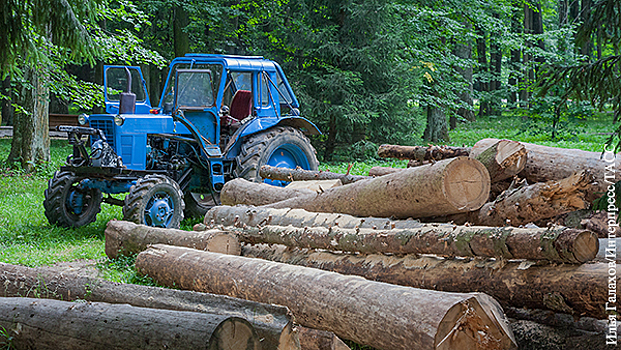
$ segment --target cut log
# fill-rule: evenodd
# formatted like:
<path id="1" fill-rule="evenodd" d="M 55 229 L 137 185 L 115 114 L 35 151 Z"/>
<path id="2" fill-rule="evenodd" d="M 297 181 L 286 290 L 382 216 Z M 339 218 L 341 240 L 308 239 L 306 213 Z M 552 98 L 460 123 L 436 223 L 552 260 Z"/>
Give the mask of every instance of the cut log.
<path id="1" fill-rule="evenodd" d="M 240 228 L 230 227 L 225 229 L 236 233 L 241 241 L 252 244 L 266 243 L 271 244 L 282 244 L 290 247 L 320 249 L 368 254 L 431 254 L 448 257 L 489 257 L 509 259 L 547 260 L 555 262 L 582 263 L 594 259 L 598 251 L 598 237 L 588 230 L 570 229 L 562 227 L 546 229 L 524 229 L 508 227 L 502 228 L 458 226 L 447 224 L 421 224 L 419 228 L 379 230 L 367 229 L 353 229 L 313 227 L 302 228 L 277 226 L 250 227 Z"/>
<path id="2" fill-rule="evenodd" d="M 423 288 L 449 292 L 484 292 L 495 298 L 504 306 L 509 306 L 551 310 L 579 316 L 586 316 L 600 319 L 609 318 L 604 306 L 609 300 L 609 269 L 606 263 L 589 263 L 580 265 L 562 264 L 537 264 L 531 261 L 515 262 L 500 260 L 456 260 L 433 257 L 396 256 L 376 255 L 361 256 L 289 249 L 280 245 L 271 247 L 243 245 L 241 250 L 244 256 L 310 267 L 347 274 L 361 276 L 372 280 L 418 288 Z M 621 265 L 616 266 L 616 284 L 621 283 Z"/>
<path id="3" fill-rule="evenodd" d="M 318 192 L 308 189 L 291 189 L 270 185 L 251 182 L 242 178 L 237 178 L 230 181 L 227 181 L 221 191 L 220 195 L 221 203 L 225 205 L 233 206 L 239 204 L 260 206 L 278 202 L 292 198 L 308 195 L 312 195 Z"/>
<path id="4" fill-rule="evenodd" d="M 362 278 L 266 261 L 194 250 L 187 248 L 162 245 L 156 245 L 138 255 L 135 266 L 140 273 L 148 275 L 163 285 L 174 285 L 182 288 L 235 296 L 257 301 L 262 300 L 289 306 L 300 324 L 308 327 L 332 331 L 340 337 L 380 349 L 510 349 L 516 347 L 500 306 L 486 294 L 444 293 L 398 286 L 366 280 Z"/>
<path id="5" fill-rule="evenodd" d="M 105 232 L 105 248 L 106 254 L 110 259 L 114 259 L 120 256 L 125 256 L 134 255 L 146 249 L 148 245 L 159 243 L 182 246 L 226 254 L 240 255 L 240 243 L 236 236 L 220 230 L 212 230 L 200 232 L 151 227 L 144 225 L 139 225 L 129 222 L 112 220 L 108 222 Z"/>
<path id="6" fill-rule="evenodd" d="M 552 327 L 531 321 L 523 320 L 516 320 L 511 322 L 511 327 L 515 335 L 516 340 L 520 349 L 553 350 L 559 349 L 566 350 L 601 350 L 620 349 L 616 346 L 606 345 L 607 338 L 605 333 L 597 333 L 579 330 Z"/>
<path id="7" fill-rule="evenodd" d="M 301 350 L 352 350 L 344 342 L 333 333 L 331 332 L 303 327 L 298 327 L 299 331 L 298 337 L 300 338 Z"/>
<path id="8" fill-rule="evenodd" d="M 19 349 L 171 349 L 216 349 L 261 350 L 261 344 L 251 324 L 244 319 L 227 316 L 201 313 L 143 308 L 122 304 L 94 303 L 90 302 L 76 303 L 56 300 L 25 298 L 0 298 L 0 327 L 11 335 L 10 346 Z"/>
<path id="9" fill-rule="evenodd" d="M 396 172 L 404 170 L 403 168 L 382 167 L 376 166 L 377 167 L 372 167 L 369 171 L 369 176 L 376 177 L 396 173 Z"/>
<path id="10" fill-rule="evenodd" d="M 288 184 L 285 188 L 288 189 L 306 189 L 316 192 L 314 193 L 322 192 L 327 189 L 335 187 L 342 186 L 343 185 L 340 179 L 333 180 L 314 180 L 298 181 L 294 181 Z"/>
<path id="11" fill-rule="evenodd" d="M 261 207 L 243 206 L 230 207 L 228 206 L 217 206 L 209 210 L 206 214 L 204 224 L 208 227 L 212 228 L 219 225 L 224 226 L 244 225 L 249 226 L 262 226 L 269 225 L 284 226 L 307 227 L 328 227 L 337 226 L 341 228 L 369 228 L 378 229 L 401 228 L 415 228 L 420 227 L 420 222 L 416 220 L 392 220 L 381 218 L 360 218 L 345 214 L 325 213 L 319 213 L 311 212 L 301 209 L 277 209 Z"/>
<path id="12" fill-rule="evenodd" d="M 32 268 L 0 263 L 0 297 L 29 297 L 36 296 L 41 298 L 58 299 L 67 301 L 80 300 L 118 304 L 129 304 L 136 307 L 208 313 L 246 319 L 253 325 L 261 341 L 262 349 L 295 350 L 301 348 L 296 333 L 293 329 L 293 318 L 286 307 L 260 303 L 218 295 L 129 284 L 120 284 L 96 278 L 80 276 L 48 267 Z"/>
<path id="13" fill-rule="evenodd" d="M 605 167 L 613 163 L 606 162 L 602 157 L 602 152 L 591 152 L 574 149 L 567 149 L 543 146 L 527 143 L 521 143 L 526 147 L 528 159 L 525 168 L 518 176 L 525 177 L 529 183 L 542 182 L 553 180 L 561 180 L 569 177 L 584 170 L 591 170 L 596 183 L 592 197 L 594 199 L 602 195 L 609 184 L 605 182 Z M 617 160 L 614 167 L 617 173 L 621 171 L 621 163 Z M 609 180 L 615 182 L 614 178 Z M 607 157 L 612 158 L 609 154 Z"/>
<path id="14" fill-rule="evenodd" d="M 485 204 L 479 211 L 468 214 L 468 221 L 473 224 L 486 226 L 523 225 L 541 220 L 555 217 L 561 214 L 590 207 L 586 197 L 593 191 L 593 176 L 589 170 L 586 170 L 559 181 L 555 180 L 521 187 L 506 191 L 493 202 Z"/>
<path id="15" fill-rule="evenodd" d="M 486 202 L 489 195 L 490 183 L 488 172 L 480 162 L 464 157 L 458 157 L 437 162 L 437 163 L 403 170 L 396 173 L 371 179 L 358 181 L 347 185 L 327 190 L 321 194 L 303 196 L 268 205 L 272 208 L 298 208 L 316 212 L 329 212 L 363 216 L 395 217 L 402 218 L 413 217 L 415 218 L 472 211 L 478 209 Z"/>
<path id="16" fill-rule="evenodd" d="M 461 156 L 468 156 L 471 148 L 463 147 L 441 146 L 409 146 L 391 145 L 383 144 L 378 149 L 378 156 L 384 158 L 394 158 L 404 160 L 415 160 L 421 163 L 424 161 L 434 160 L 436 161 L 449 158 L 453 158 Z"/>
<path id="17" fill-rule="evenodd" d="M 261 167 L 259 174 L 262 178 L 267 179 L 285 181 L 299 181 L 322 180 L 329 180 L 340 179 L 343 185 L 369 178 L 366 176 L 334 173 L 327 171 L 312 171 L 301 169 L 291 169 L 278 167 L 274 167 L 265 165 Z"/>
<path id="18" fill-rule="evenodd" d="M 476 143 L 470 152 L 470 157 L 479 160 L 488 170 L 490 175 L 490 179 L 492 183 L 498 182 L 511 177 L 521 172 L 524 168 L 527 162 L 527 152 L 525 146 L 518 142 L 507 140 L 501 140 L 485 139 Z"/>

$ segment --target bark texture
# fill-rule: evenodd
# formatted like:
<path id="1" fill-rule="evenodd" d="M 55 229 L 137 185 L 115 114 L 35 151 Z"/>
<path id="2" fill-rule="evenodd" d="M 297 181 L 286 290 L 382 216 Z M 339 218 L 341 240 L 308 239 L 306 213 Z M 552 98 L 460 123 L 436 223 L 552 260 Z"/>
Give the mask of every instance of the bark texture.
<path id="1" fill-rule="evenodd" d="M 302 209 L 277 209 L 261 207 L 243 206 L 237 206 L 233 207 L 225 206 L 218 206 L 209 210 L 206 214 L 204 224 L 208 227 L 212 228 L 218 225 L 227 226 L 254 226 L 258 227 L 267 225 L 305 227 L 330 227 L 337 226 L 341 228 L 371 228 L 378 229 L 401 228 L 416 228 L 421 226 L 420 222 L 416 220 L 392 220 L 381 218 L 360 218 L 345 214 L 308 212 Z"/>
<path id="2" fill-rule="evenodd" d="M 495 183 L 514 176 L 523 170 L 527 161 L 527 153 L 525 148 L 521 143 L 513 141 L 507 140 L 484 139 L 476 143 L 473 147 L 470 153 L 470 157 L 479 160 L 489 171 L 491 182 Z"/>
<path id="3" fill-rule="evenodd" d="M 421 224 L 419 228 L 382 230 L 311 227 L 301 228 L 276 226 L 229 228 L 232 232 L 237 233 L 241 241 L 253 244 L 265 243 L 270 244 L 281 244 L 296 248 L 322 249 L 367 254 L 431 254 L 448 257 L 489 257 L 509 259 L 547 260 L 556 262 L 581 263 L 591 260 L 598 254 L 598 237 L 590 231 L 564 228 L 536 229 L 523 229 L 510 227 L 502 228 L 458 226 L 449 224 Z"/>
<path id="4" fill-rule="evenodd" d="M 134 307 L 129 305 L 85 302 L 79 303 L 46 299 L 20 298 L 0 298 L 0 326 L 9 332 L 12 337 L 11 344 L 18 349 L 164 349 L 218 349 L 261 350 L 260 342 L 251 324 L 244 319 L 220 315 Z"/>
<path id="5" fill-rule="evenodd" d="M 130 222 L 112 220 L 108 222 L 105 232 L 105 248 L 106 254 L 110 259 L 114 259 L 120 256 L 127 256 L 138 253 L 146 249 L 148 245 L 160 243 L 186 247 L 226 254 L 240 255 L 240 243 L 236 236 L 220 230 L 213 230 L 198 232 L 173 229 L 151 227 L 144 225 L 140 225 Z"/>
<path id="6" fill-rule="evenodd" d="M 220 194 L 220 198 L 223 205 L 233 206 L 239 204 L 260 206 L 274 203 L 306 195 L 312 195 L 317 192 L 307 189 L 291 189 L 259 183 L 254 183 L 242 178 L 238 178 L 233 180 L 226 182 Z"/>
<path id="7" fill-rule="evenodd" d="M 559 181 L 554 180 L 543 183 L 537 183 L 529 186 L 525 185 L 517 188 L 505 191 L 495 201 L 485 204 L 478 212 L 470 213 L 468 219 L 472 224 L 490 226 L 503 226 L 507 224 L 514 226 L 524 225 L 533 222 L 555 217 L 561 214 L 590 207 L 587 197 L 593 192 L 594 178 L 589 169 L 580 173 L 574 174 L 567 178 Z"/>
<path id="8" fill-rule="evenodd" d="M 383 144 L 378 149 L 378 156 L 384 158 L 394 158 L 404 160 L 415 160 L 420 162 L 432 160 L 436 161 L 449 158 L 453 158 L 461 156 L 469 156 L 470 148 L 464 147 L 457 147 L 441 145 L 439 146 L 404 146 Z"/>
<path id="9" fill-rule="evenodd" d="M 218 295 L 128 284 L 120 284 L 97 278 L 82 276 L 47 267 L 33 268 L 0 263 L 0 297 L 36 297 L 69 301 L 80 300 L 118 304 L 128 304 L 133 306 L 157 309 L 198 312 L 243 318 L 251 323 L 259 336 L 263 349 L 295 350 L 300 348 L 297 333 L 293 331 L 293 317 L 286 307 L 260 303 Z"/>
<path id="10" fill-rule="evenodd" d="M 332 331 L 340 337 L 380 349 L 510 349 L 515 347 L 512 335 L 506 324 L 501 308 L 493 299 L 484 294 L 441 293 L 369 281 L 362 278 L 266 261 L 199 251 L 186 248 L 161 245 L 156 245 L 137 256 L 136 267 L 140 273 L 149 275 L 164 285 L 176 285 L 184 289 L 200 290 L 257 300 L 268 301 L 289 306 L 300 324 L 309 327 Z"/>
<path id="11" fill-rule="evenodd" d="M 327 171 L 312 171 L 301 169 L 292 169 L 268 166 L 266 165 L 261 167 L 259 174 L 262 178 L 266 179 L 286 181 L 299 181 L 322 180 L 328 180 L 341 179 L 342 184 L 346 184 L 361 180 L 367 179 L 367 176 L 334 173 Z"/>
<path id="12" fill-rule="evenodd" d="M 345 344 L 341 339 L 337 337 L 334 333 L 305 327 L 298 327 L 298 335 L 302 347 L 301 350 L 350 350 L 350 347 Z"/>
<path id="13" fill-rule="evenodd" d="M 276 208 L 298 208 L 316 212 L 329 212 L 363 216 L 396 217 L 400 218 L 415 217 L 413 218 L 472 211 L 481 207 L 489 195 L 490 185 L 489 174 L 483 165 L 478 161 L 464 157 L 458 157 L 419 167 L 411 168 L 392 174 L 372 179 L 364 180 L 327 190 L 318 194 L 299 197 L 272 204 L 267 207 Z"/>
<path id="14" fill-rule="evenodd" d="M 372 167 L 369 171 L 369 176 L 374 177 L 382 176 L 390 174 L 392 174 L 399 171 L 404 170 L 403 168 L 381 167 L 377 166 L 376 167 Z"/>
<path id="15" fill-rule="evenodd" d="M 580 265 L 562 264 L 537 264 L 531 261 L 517 262 L 510 262 L 503 260 L 450 260 L 433 257 L 420 257 L 408 256 L 400 257 L 381 255 L 355 256 L 355 255 L 307 251 L 296 249 L 288 250 L 283 246 L 253 246 L 243 245 L 241 255 L 315 268 L 347 274 L 361 276 L 372 280 L 399 285 L 450 292 L 483 292 L 495 298 L 503 305 L 550 310 L 581 316 L 586 316 L 601 319 L 607 318 L 608 314 L 605 310 L 605 304 L 608 300 L 608 264 L 600 263 L 589 263 Z M 616 285 L 621 282 L 621 266 L 616 266 Z"/>
<path id="16" fill-rule="evenodd" d="M 542 182 L 553 180 L 561 180 L 569 177 L 584 170 L 590 170 L 594 177 L 597 183 L 594 187 L 594 195 L 598 192 L 604 192 L 608 184 L 604 183 L 605 167 L 612 164 L 603 160 L 601 152 L 591 152 L 574 149 L 567 149 L 543 146 L 526 143 L 521 143 L 526 147 L 527 153 L 527 162 L 524 170 L 518 175 L 525 178 L 529 183 Z M 614 168 L 617 172 L 621 172 L 621 162 L 617 161 Z"/>

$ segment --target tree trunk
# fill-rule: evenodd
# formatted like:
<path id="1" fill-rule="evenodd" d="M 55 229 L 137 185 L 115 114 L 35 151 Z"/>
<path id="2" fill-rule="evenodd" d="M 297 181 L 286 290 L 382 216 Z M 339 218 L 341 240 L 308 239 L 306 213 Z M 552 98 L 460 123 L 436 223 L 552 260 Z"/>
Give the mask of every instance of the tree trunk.
<path id="1" fill-rule="evenodd" d="M 484 292 L 499 300 L 504 305 L 557 311 L 574 315 L 593 317 L 599 319 L 608 319 L 608 312 L 604 309 L 609 299 L 609 271 L 607 263 L 567 264 L 552 264 L 544 262 L 537 264 L 531 261 L 517 262 L 498 260 L 462 259 L 464 260 L 408 256 L 401 257 L 382 255 L 357 255 L 289 249 L 283 246 L 255 246 L 243 245 L 242 256 L 259 258 L 364 277 L 371 280 L 400 285 L 451 292 Z M 616 280 L 617 286 L 621 281 L 621 265 L 616 265 Z"/>
<path id="2" fill-rule="evenodd" d="M 499 34 L 490 36 L 490 72 L 492 77 L 489 86 L 490 93 L 489 100 L 489 115 L 502 116 L 502 103 L 500 100 L 500 94 L 496 93 L 501 87 L 502 61 L 502 51 L 500 43 L 501 37 Z M 498 20 L 499 16 L 498 14 L 494 13 L 493 17 Z"/>
<path id="3" fill-rule="evenodd" d="M 242 228 L 228 227 L 223 229 L 236 233 L 241 241 L 252 244 L 282 244 L 289 247 L 319 249 L 366 254 L 430 254 L 447 257 L 489 257 L 511 259 L 545 260 L 554 262 L 581 263 L 594 259 L 598 251 L 598 237 L 588 230 L 560 228 L 542 229 L 523 229 L 510 227 L 500 228 L 469 226 L 458 226 L 451 224 L 420 224 L 420 227 L 408 229 L 353 229 L 314 227 L 299 228 L 278 226 L 246 227 Z"/>
<path id="4" fill-rule="evenodd" d="M 401 168 L 381 167 L 372 167 L 369 171 L 369 176 L 372 177 L 377 177 L 395 173 L 405 169 Z"/>
<path id="5" fill-rule="evenodd" d="M 115 259 L 120 256 L 129 256 L 140 252 L 146 249 L 148 245 L 160 243 L 186 247 L 226 254 L 240 255 L 240 243 L 236 236 L 220 230 L 213 230 L 201 232 L 152 227 L 137 224 L 130 222 L 112 220 L 108 222 L 105 232 L 105 247 L 106 255 L 111 259 Z"/>
<path id="6" fill-rule="evenodd" d="M 470 63 L 466 63 L 467 67 L 465 68 L 457 67 L 456 70 L 465 80 L 465 87 L 459 90 L 457 94 L 461 102 L 469 106 L 470 108 L 459 107 L 456 114 L 467 121 L 474 122 L 475 118 L 472 95 L 473 93 L 473 69 Z M 456 43 L 455 48 L 455 55 L 460 58 L 468 61 L 472 59 L 472 45 L 470 41 L 463 43 Z M 472 30 L 472 25 L 468 22 L 463 24 L 470 30 Z M 454 129 L 456 125 L 451 124 L 451 129 Z M 456 118 L 451 117 L 453 121 Z"/>
<path id="7" fill-rule="evenodd" d="M 337 226 L 341 228 L 372 228 L 376 229 L 401 228 L 415 228 L 420 226 L 420 222 L 416 220 L 393 220 L 377 218 L 364 218 L 356 217 L 344 214 L 332 213 L 322 213 L 310 212 L 300 209 L 276 209 L 261 207 L 251 207 L 237 206 L 233 207 L 225 206 L 217 206 L 207 212 L 204 222 L 206 226 L 211 227 L 215 225 L 230 226 L 238 225 L 257 226 L 269 225 L 303 227 L 328 227 Z"/>
<path id="8" fill-rule="evenodd" d="M 211 314 L 142 308 L 121 304 L 111 304 L 95 302 L 74 303 L 65 301 L 27 298 L 0 298 L 0 327 L 10 334 L 12 347 L 27 349 L 140 349 L 219 349 L 260 350 L 261 346 L 253 326 L 244 319 Z"/>
<path id="9" fill-rule="evenodd" d="M 465 147 L 439 146 L 404 146 L 383 144 L 378 149 L 378 157 L 385 158 L 394 158 L 404 160 L 415 160 L 421 163 L 425 161 L 433 160 L 436 161 L 449 158 L 454 158 L 460 156 L 468 156 L 470 152 L 470 148 Z"/>
<path id="10" fill-rule="evenodd" d="M 527 153 L 525 147 L 519 142 L 507 140 L 483 139 L 474 145 L 470 153 L 470 157 L 479 161 L 486 167 L 490 175 L 490 179 L 492 183 L 498 182 L 514 176 L 523 170 L 527 162 Z"/>
<path id="11" fill-rule="evenodd" d="M 489 102 L 490 80 L 489 76 L 490 72 L 487 57 L 487 52 L 486 33 L 479 27 L 476 28 L 477 36 L 476 42 L 477 46 L 477 60 L 479 64 L 479 91 L 482 93 L 479 101 L 479 116 L 489 116 Z"/>
<path id="12" fill-rule="evenodd" d="M 81 300 L 119 304 L 127 304 L 138 307 L 172 310 L 198 312 L 244 318 L 254 326 L 258 336 L 262 341 L 263 349 L 294 350 L 299 348 L 297 334 L 293 330 L 293 320 L 288 308 L 270 304 L 264 304 L 210 294 L 112 282 L 101 279 L 82 276 L 76 274 L 47 267 L 31 268 L 0 263 L 0 297 L 37 297 L 70 301 Z"/>
<path id="13" fill-rule="evenodd" d="M 13 102 L 13 95 L 10 77 L 6 77 L 2 82 L 2 89 L 1 94 L 9 99 L 3 99 L 0 101 L 1 107 L 1 114 L 0 125 L 13 125 L 13 120 L 14 108 L 12 104 Z"/>
<path id="14" fill-rule="evenodd" d="M 360 216 L 397 217 L 401 218 L 434 216 L 440 213 L 446 214 L 464 212 L 475 210 L 484 204 L 489 195 L 490 183 L 488 172 L 480 162 L 464 157 L 458 157 L 437 162 L 433 164 L 403 170 L 396 173 L 329 189 L 322 193 L 299 197 L 272 204 L 267 207 L 276 208 L 298 208 L 316 212 L 325 212 L 342 213 Z"/>
<path id="15" fill-rule="evenodd" d="M 259 175 L 264 179 L 278 180 L 285 181 L 299 181 L 322 180 L 327 180 L 340 179 L 343 185 L 368 178 L 367 176 L 333 173 L 328 171 L 312 171 L 301 169 L 290 169 L 265 165 L 260 168 Z"/>
<path id="16" fill-rule="evenodd" d="M 427 122 L 423 137 L 426 141 L 431 142 L 449 142 L 448 127 L 445 113 L 442 109 L 434 106 L 426 106 L 427 116 Z"/>
<path id="17" fill-rule="evenodd" d="M 302 347 L 301 350 L 350 350 L 350 347 L 345 344 L 341 339 L 337 337 L 334 333 L 305 327 L 299 327 L 299 333 L 300 343 Z"/>
<path id="18" fill-rule="evenodd" d="M 289 189 L 281 187 L 251 182 L 242 178 L 238 178 L 227 182 L 222 189 L 220 195 L 221 204 L 232 206 L 239 204 L 260 206 L 275 203 L 289 199 L 307 195 L 312 195 L 318 192 L 307 189 Z"/>
<path id="19" fill-rule="evenodd" d="M 33 85 L 29 88 L 26 83 L 22 88 L 21 97 L 21 104 L 26 113 L 20 112 L 14 120 L 13 137 L 10 153 L 6 162 L 12 163 L 19 162 L 26 171 L 33 171 L 35 165 L 48 162 L 50 158 L 49 117 L 48 111 L 49 103 L 49 72 L 46 67 L 40 66 L 36 68 L 26 67 L 24 71 L 24 80 Z"/>
<path id="20" fill-rule="evenodd" d="M 331 116 L 329 120 L 329 124 L 328 135 L 325 145 L 324 156 L 324 161 L 331 161 L 336 145 L 336 136 L 337 132 L 336 121 L 336 116 Z"/>
<path id="21" fill-rule="evenodd" d="M 148 275 L 164 285 L 175 285 L 185 289 L 205 291 L 259 301 L 267 301 L 289 306 L 296 316 L 296 320 L 304 326 L 332 331 L 340 337 L 380 349 L 488 349 L 490 343 L 497 349 L 508 349 L 515 345 L 499 305 L 485 294 L 455 294 L 409 288 L 369 281 L 361 278 L 256 259 L 237 257 L 163 245 L 156 245 L 137 256 L 136 267 L 140 273 Z"/>
<path id="22" fill-rule="evenodd" d="M 185 29 L 190 24 L 189 15 L 183 6 L 178 5 L 173 8 L 173 38 L 174 42 L 173 44 L 175 57 L 179 57 L 183 56 L 190 51 L 190 45 L 189 36 Z"/>
<path id="23" fill-rule="evenodd" d="M 528 36 L 533 34 L 533 11 L 530 7 L 531 3 L 523 3 L 524 14 L 523 23 L 524 32 L 527 36 L 525 40 L 525 49 L 523 53 L 523 59 L 522 64 L 524 71 L 523 70 L 520 92 L 521 107 L 525 108 L 529 106 L 530 94 L 529 88 L 534 80 L 534 73 L 531 53 L 530 53 L 532 45 L 531 40 Z"/>
<path id="24" fill-rule="evenodd" d="M 524 170 L 518 175 L 525 178 L 531 183 L 538 182 L 543 182 L 551 180 L 561 180 L 569 177 L 584 170 L 590 170 L 597 182 L 593 189 L 595 198 L 600 196 L 606 189 L 610 185 L 605 180 L 609 180 L 614 183 L 615 179 L 605 179 L 606 171 L 605 167 L 614 163 L 609 163 L 604 160 L 600 152 L 591 152 L 574 149 L 567 149 L 543 146 L 527 143 L 521 143 L 526 147 L 527 153 L 527 161 Z M 617 173 L 621 171 L 621 166 L 617 160 L 613 168 Z M 610 158 L 611 154 L 607 153 L 606 157 Z"/>
<path id="25" fill-rule="evenodd" d="M 580 16 L 583 23 L 585 23 L 590 20 L 591 14 L 592 0 L 581 0 L 581 7 Z M 587 57 L 590 61 L 593 56 L 593 44 L 590 37 L 583 42 L 581 47 L 579 47 L 580 51 L 580 55 L 581 54 Z"/>
<path id="26" fill-rule="evenodd" d="M 573 211 L 588 208 L 590 204 L 587 198 L 593 191 L 594 178 L 590 171 L 586 170 L 559 181 L 553 180 L 543 183 L 537 183 L 506 191 L 494 201 L 486 204 L 478 212 L 468 213 L 468 220 L 471 224 L 490 226 L 502 226 L 506 225 L 517 226 L 540 221 Z"/>

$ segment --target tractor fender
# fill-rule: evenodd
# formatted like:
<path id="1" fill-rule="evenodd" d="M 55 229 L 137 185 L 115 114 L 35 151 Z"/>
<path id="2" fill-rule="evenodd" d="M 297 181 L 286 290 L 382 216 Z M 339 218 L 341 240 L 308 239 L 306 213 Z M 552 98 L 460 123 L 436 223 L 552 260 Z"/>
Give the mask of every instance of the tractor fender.
<path id="1" fill-rule="evenodd" d="M 315 124 L 305 118 L 297 116 L 289 116 L 282 118 L 272 118 L 268 117 L 254 118 L 246 123 L 233 135 L 233 139 L 229 141 L 228 145 L 224 151 L 225 157 L 229 159 L 236 157 L 239 151 L 240 141 L 243 137 L 267 130 L 268 129 L 275 126 L 289 126 L 297 128 L 307 135 L 321 135 L 320 131 Z"/>

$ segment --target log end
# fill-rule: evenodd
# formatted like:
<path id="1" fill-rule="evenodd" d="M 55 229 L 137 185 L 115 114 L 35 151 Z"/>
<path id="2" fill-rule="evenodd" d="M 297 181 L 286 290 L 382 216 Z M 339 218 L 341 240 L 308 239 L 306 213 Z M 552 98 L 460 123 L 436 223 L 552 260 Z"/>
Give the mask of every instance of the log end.
<path id="1" fill-rule="evenodd" d="M 252 325 L 244 319 L 236 317 L 230 317 L 218 325 L 212 334 L 209 344 L 209 350 L 260 350 L 261 348 L 260 342 Z"/>
<path id="2" fill-rule="evenodd" d="M 233 255 L 241 255 L 241 245 L 239 240 L 236 235 L 218 231 L 214 231 L 217 232 L 213 234 L 209 240 L 205 248 L 206 251 L 224 254 Z"/>
<path id="3" fill-rule="evenodd" d="M 104 231 L 105 235 L 105 253 L 109 259 L 115 259 L 118 257 L 120 249 L 121 249 L 120 244 L 120 238 L 118 237 L 118 233 L 120 228 L 119 224 L 116 220 L 112 220 L 107 223 L 106 231 Z"/>
<path id="4" fill-rule="evenodd" d="M 491 184 L 488 171 L 482 163 L 474 159 L 466 157 L 460 157 L 454 159 L 445 169 L 443 184 L 443 191 L 448 201 L 460 212 L 471 211 L 478 209 L 486 203 L 489 196 Z"/>
<path id="5" fill-rule="evenodd" d="M 456 304 L 446 313 L 439 326 L 436 335 L 434 349 L 439 350 L 461 349 L 484 350 L 517 349 L 517 344 L 508 322 L 500 305 L 491 297 L 482 293 L 473 293 L 471 298 L 466 299 Z"/>
<path id="6" fill-rule="evenodd" d="M 576 263 L 584 263 L 593 260 L 597 255 L 599 248 L 599 241 L 597 235 L 589 230 L 573 229 L 566 229 L 555 242 L 555 248 L 567 262 Z"/>
<path id="7" fill-rule="evenodd" d="M 527 152 L 525 146 L 519 142 L 508 140 L 501 140 L 498 145 L 497 150 L 496 160 L 505 170 L 505 175 L 509 177 L 517 174 L 523 170 L 527 162 Z"/>

